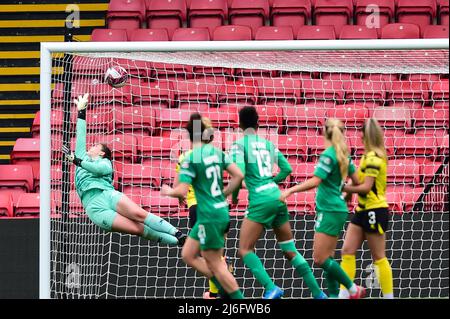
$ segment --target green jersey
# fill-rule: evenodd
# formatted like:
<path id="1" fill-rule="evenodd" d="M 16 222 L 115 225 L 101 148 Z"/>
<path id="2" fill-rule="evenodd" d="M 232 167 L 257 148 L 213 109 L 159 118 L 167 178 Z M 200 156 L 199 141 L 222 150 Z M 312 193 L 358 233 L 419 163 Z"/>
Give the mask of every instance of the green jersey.
<path id="1" fill-rule="evenodd" d="M 202 223 L 221 222 L 229 220 L 228 202 L 227 202 L 223 192 L 223 170 L 227 168 L 232 162 L 226 154 L 212 146 L 208 144 L 205 144 L 200 147 L 195 147 L 185 158 L 181 164 L 179 175 L 179 181 L 193 186 L 197 203 L 197 222 Z"/>
<path id="2" fill-rule="evenodd" d="M 342 194 L 342 190 L 344 183 L 340 171 L 334 147 L 328 147 L 321 155 L 314 171 L 314 175 L 322 179 L 322 181 L 318 188 L 316 196 L 316 210 L 319 212 L 348 212 L 347 205 Z M 356 169 L 351 159 L 350 160 L 348 170 L 348 176 L 354 173 Z"/>
<path id="3" fill-rule="evenodd" d="M 245 178 L 245 183 L 249 193 L 249 205 L 253 206 L 279 199 L 281 193 L 277 184 L 283 181 L 292 171 L 291 166 L 281 152 L 269 141 L 255 134 L 248 134 L 234 143 L 230 150 L 230 154 L 233 160 L 241 170 Z M 273 172 L 274 164 L 277 164 L 281 171 L 273 178 Z M 237 198 L 237 191 L 232 195 Z"/>
<path id="4" fill-rule="evenodd" d="M 88 190 L 94 189 L 107 190 L 114 190 L 112 174 L 113 172 L 111 161 L 105 158 L 99 157 L 96 159 L 91 159 L 86 152 L 86 121 L 81 119 L 77 119 L 76 147 L 75 156 L 82 159 L 81 167 L 77 167 L 75 173 L 75 185 L 78 194 L 81 200 L 83 196 Z"/>

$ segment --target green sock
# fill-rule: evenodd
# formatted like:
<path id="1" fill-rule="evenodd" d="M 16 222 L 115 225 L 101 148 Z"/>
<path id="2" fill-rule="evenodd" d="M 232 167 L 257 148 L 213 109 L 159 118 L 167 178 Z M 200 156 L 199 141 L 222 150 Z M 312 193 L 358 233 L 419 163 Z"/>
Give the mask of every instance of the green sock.
<path id="1" fill-rule="evenodd" d="M 144 225 L 158 232 L 166 233 L 171 235 L 175 235 L 177 231 L 177 229 L 172 225 L 163 219 L 151 213 L 149 213 L 146 218 L 144 222 Z"/>
<path id="2" fill-rule="evenodd" d="M 148 240 L 164 244 L 173 245 L 177 245 L 179 240 L 175 237 L 166 233 L 160 232 L 157 231 L 151 228 L 144 225 L 144 231 L 142 237 Z"/>
<path id="3" fill-rule="evenodd" d="M 229 294 L 230 298 L 233 299 L 244 299 L 244 297 L 241 291 L 240 290 L 240 289 L 237 290 Z"/>
<path id="4" fill-rule="evenodd" d="M 310 267 L 307 262 L 301 254 L 296 249 L 294 241 L 290 241 L 288 242 L 284 242 L 280 243 L 281 250 L 284 252 L 295 252 L 296 256 L 290 261 L 296 270 L 298 274 L 302 277 L 305 283 L 310 290 L 314 298 L 319 296 L 323 293 L 315 278 Z"/>
<path id="5" fill-rule="evenodd" d="M 335 281 L 337 281 L 342 284 L 349 290 L 351 286 L 352 288 L 353 283 L 352 281 L 345 272 L 340 266 L 333 258 L 329 257 L 320 267 L 330 274 Z"/>
<path id="6" fill-rule="evenodd" d="M 327 283 L 329 297 L 334 298 L 338 298 L 340 290 L 339 283 L 329 272 L 326 271 L 324 272 Z"/>
<path id="7" fill-rule="evenodd" d="M 214 276 L 209 279 L 214 283 L 218 290 L 219 294 L 223 297 L 229 296 L 228 295 L 224 289 L 223 288 L 219 281 L 218 281 L 216 277 L 215 278 Z"/>
<path id="8" fill-rule="evenodd" d="M 250 252 L 243 257 L 243 261 L 244 263 L 250 270 L 259 283 L 266 289 L 264 290 L 270 290 L 274 288 L 275 288 L 275 284 L 267 273 L 258 257 L 254 252 Z"/>

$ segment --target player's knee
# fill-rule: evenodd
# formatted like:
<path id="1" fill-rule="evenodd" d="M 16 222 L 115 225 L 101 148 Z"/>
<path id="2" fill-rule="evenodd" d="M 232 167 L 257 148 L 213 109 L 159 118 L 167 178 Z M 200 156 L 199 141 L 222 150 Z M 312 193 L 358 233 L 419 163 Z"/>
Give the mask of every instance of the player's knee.
<path id="1" fill-rule="evenodd" d="M 386 257 L 385 253 L 383 252 L 372 252 L 372 258 L 374 262 L 382 259 Z"/>
<path id="2" fill-rule="evenodd" d="M 315 265 L 321 266 L 326 260 L 329 256 L 326 256 L 320 253 L 313 253 L 313 260 Z"/>
<path id="3" fill-rule="evenodd" d="M 295 258 L 295 257 L 297 254 L 296 252 L 290 251 L 284 251 L 283 253 L 286 259 L 288 259 L 290 261 Z"/>
<path id="4" fill-rule="evenodd" d="M 356 253 L 356 249 L 354 249 L 354 248 L 344 244 L 344 245 L 341 252 L 342 255 L 355 255 Z"/>
<path id="5" fill-rule="evenodd" d="M 248 253 L 252 252 L 252 250 L 248 248 L 244 247 L 240 247 L 238 252 L 241 258 L 245 257 Z"/>

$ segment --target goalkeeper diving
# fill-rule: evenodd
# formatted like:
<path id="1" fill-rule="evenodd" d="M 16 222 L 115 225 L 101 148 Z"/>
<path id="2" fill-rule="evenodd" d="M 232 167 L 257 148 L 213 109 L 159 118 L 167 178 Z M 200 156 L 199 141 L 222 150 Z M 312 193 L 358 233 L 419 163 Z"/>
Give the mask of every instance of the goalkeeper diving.
<path id="1" fill-rule="evenodd" d="M 65 159 L 76 165 L 75 178 L 75 186 L 84 208 L 89 218 L 95 225 L 108 232 L 116 232 L 140 236 L 145 239 L 163 244 L 182 246 L 186 238 L 185 234 L 166 221 L 155 215 L 146 211 L 122 193 L 114 189 L 113 182 L 112 154 L 107 145 L 100 143 L 95 144 L 86 153 L 86 111 L 88 100 L 88 93 L 74 100 L 77 107 L 78 115 L 76 129 L 76 148 L 74 153 L 64 144 L 62 149 Z"/>

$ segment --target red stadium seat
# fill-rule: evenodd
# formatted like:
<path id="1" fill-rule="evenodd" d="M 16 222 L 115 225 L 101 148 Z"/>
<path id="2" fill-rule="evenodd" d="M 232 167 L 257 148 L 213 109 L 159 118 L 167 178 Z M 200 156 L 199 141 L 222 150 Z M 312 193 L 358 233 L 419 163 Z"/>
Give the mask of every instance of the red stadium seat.
<path id="1" fill-rule="evenodd" d="M 218 103 L 237 104 L 256 104 L 258 93 L 257 88 L 253 81 L 238 81 L 227 81 L 224 86 L 219 87 L 218 96 Z"/>
<path id="2" fill-rule="evenodd" d="M 131 103 L 131 85 L 126 85 L 120 88 L 114 88 L 109 85 L 105 83 L 97 83 L 96 85 L 92 85 L 89 87 L 90 99 L 90 103 L 95 104 L 95 103 L 102 104 L 108 103 L 112 104 L 117 103 Z"/>
<path id="3" fill-rule="evenodd" d="M 157 82 L 147 82 L 132 86 L 132 103 L 136 105 L 149 106 L 160 106 L 169 107 L 173 100 L 173 96 L 174 92 L 171 83 L 166 81 L 159 81 Z"/>
<path id="4" fill-rule="evenodd" d="M 402 23 L 394 23 L 392 24 L 388 24 L 383 27 L 381 33 L 381 39 L 416 39 L 420 38 L 420 30 L 418 26 L 414 24 Z"/>
<path id="5" fill-rule="evenodd" d="M 34 189 L 33 172 L 31 165 L 10 165 L 6 164 L 4 165 L 0 165 L 0 189 L 8 188 L 8 190 L 19 189 L 23 192 L 30 192 Z"/>
<path id="6" fill-rule="evenodd" d="M 13 217 L 14 215 L 14 210 L 12 197 L 10 193 L 8 192 L 0 192 L 0 218 L 3 217 Z"/>
<path id="7" fill-rule="evenodd" d="M 259 28 L 258 29 L 255 36 L 255 40 L 294 40 L 294 36 L 291 27 L 284 27 L 268 26 L 264 26 Z"/>
<path id="8" fill-rule="evenodd" d="M 40 197 L 39 193 L 23 193 L 19 198 L 18 202 L 15 205 L 15 216 L 39 216 L 40 210 Z"/>
<path id="9" fill-rule="evenodd" d="M 138 30 L 133 30 L 130 35 L 130 41 L 169 41 L 169 37 L 166 29 L 136 29 Z"/>
<path id="10" fill-rule="evenodd" d="M 34 138 L 18 138 L 15 144 L 11 153 L 11 164 L 21 164 L 23 163 L 31 165 L 34 167 L 39 166 L 40 160 L 40 139 Z"/>
<path id="11" fill-rule="evenodd" d="M 141 164 L 130 164 L 124 163 L 120 165 L 115 164 L 115 169 L 118 173 L 118 177 L 123 189 L 134 186 L 138 186 L 159 188 L 161 185 L 161 170 L 162 168 L 161 164 L 172 166 L 170 160 L 165 160 L 163 161 L 159 160 L 159 162 L 153 161 L 147 161 Z"/>
<path id="12" fill-rule="evenodd" d="M 126 30 L 118 29 L 94 29 L 91 35 L 91 41 L 96 42 L 118 42 L 127 41 L 128 39 L 127 32 Z"/>
<path id="13" fill-rule="evenodd" d="M 381 125 L 386 128 L 400 128 L 406 130 L 411 129 L 411 116 L 409 108 L 385 107 L 380 107 L 373 110 L 372 117 L 377 119 L 380 124 Z"/>
<path id="14" fill-rule="evenodd" d="M 275 104 L 280 101 L 284 104 L 290 104 L 294 105 L 301 101 L 301 81 L 298 79 L 294 79 L 278 77 L 274 78 L 263 78 L 257 79 L 259 96 L 259 103 L 264 104 Z"/>
<path id="15" fill-rule="evenodd" d="M 175 100 L 180 103 L 187 102 L 195 102 L 197 103 L 202 102 L 215 103 L 217 98 L 217 93 L 219 85 L 213 80 L 208 80 L 208 78 L 201 79 L 187 80 L 185 81 L 181 80 L 173 82 L 175 94 Z"/>
<path id="16" fill-rule="evenodd" d="M 93 138 L 96 143 L 103 143 L 107 144 L 112 151 L 113 158 L 117 161 L 128 162 L 132 162 L 136 160 L 139 145 L 137 141 L 136 137 L 130 134 L 114 134 L 112 135 L 106 135 L 98 137 Z"/>
<path id="17" fill-rule="evenodd" d="M 309 192 L 296 193 L 291 196 L 287 198 L 286 203 L 290 212 L 301 215 L 305 214 L 309 214 L 311 215 L 315 213 L 315 191 L 307 191 Z"/>
<path id="18" fill-rule="evenodd" d="M 61 132 L 63 128 L 64 118 L 64 113 L 62 110 L 56 109 L 52 109 L 51 112 L 51 131 L 54 132 Z M 33 138 L 38 138 L 40 135 L 40 111 L 37 111 L 34 118 L 31 130 Z M 73 127 L 76 122 L 76 112 L 72 112 L 70 115 L 69 130 L 73 128 Z"/>
<path id="19" fill-rule="evenodd" d="M 439 22 L 440 25 L 444 25 L 448 26 L 449 24 L 449 0 L 440 0 L 440 5 L 438 18 Z"/>
<path id="20" fill-rule="evenodd" d="M 277 106 L 271 105 L 256 105 L 255 107 L 257 110 L 259 117 L 259 127 L 272 127 L 276 128 L 281 131 L 284 121 L 283 112 L 283 108 Z"/>
<path id="21" fill-rule="evenodd" d="M 185 102 L 180 102 L 179 107 L 179 109 L 184 110 L 186 110 L 192 113 L 195 112 L 201 113 L 208 112 L 210 107 L 208 103 L 207 102 L 203 102 L 197 103 L 194 101 L 189 101 Z"/>
<path id="22" fill-rule="evenodd" d="M 304 127 L 315 128 L 323 126 L 327 117 L 326 110 L 322 108 L 314 107 L 303 105 L 299 105 L 295 106 L 285 106 L 284 112 L 286 119 L 286 125 L 289 127 L 297 127 L 295 128 Z"/>
<path id="23" fill-rule="evenodd" d="M 300 27 L 297 34 L 297 40 L 335 40 L 336 38 L 336 34 L 333 26 L 323 25 L 306 25 Z"/>
<path id="24" fill-rule="evenodd" d="M 210 40 L 210 36 L 209 31 L 207 28 L 180 28 L 175 30 L 172 37 L 172 41 L 208 41 Z"/>
<path id="25" fill-rule="evenodd" d="M 148 28 L 163 28 L 167 29 L 170 38 L 172 38 L 172 35 L 175 29 L 177 29 L 183 26 L 183 22 L 186 21 L 186 15 L 187 9 L 185 0 L 146 0 L 146 16 L 147 24 Z"/>
<path id="26" fill-rule="evenodd" d="M 126 133 L 131 133 L 142 132 L 150 136 L 156 128 L 155 122 L 156 118 L 155 111 L 149 107 L 145 107 L 136 106 L 132 107 L 118 107 L 114 108 L 114 121 L 111 121 L 109 125 L 109 131 L 116 131 Z"/>
<path id="27" fill-rule="evenodd" d="M 159 190 L 154 190 L 143 187 L 133 187 L 131 188 L 127 188 L 123 193 L 143 208 L 152 212 L 156 214 L 162 214 L 177 213 L 179 209 L 179 204 L 177 199 L 169 197 L 162 197 Z"/>
<path id="28" fill-rule="evenodd" d="M 404 193 L 396 192 L 386 192 L 386 199 L 388 203 L 389 207 L 389 211 L 394 214 L 403 214 L 404 210 L 403 207 L 404 201 L 403 203 L 404 197 Z"/>
<path id="29" fill-rule="evenodd" d="M 449 28 L 448 26 L 440 25 L 428 25 L 424 27 L 423 32 L 423 38 L 449 38 Z"/>
<path id="30" fill-rule="evenodd" d="M 355 23 L 358 25 L 376 28 L 379 36 L 381 28 L 390 23 L 394 21 L 395 8 L 395 4 L 394 0 L 357 0 L 355 10 Z"/>
<path id="31" fill-rule="evenodd" d="M 130 30 L 139 29 L 141 25 L 144 20 L 145 12 L 145 4 L 144 0 L 110 0 L 106 17 L 107 26 L 111 29 L 121 29 Z"/>
<path id="32" fill-rule="evenodd" d="M 342 100 L 344 96 L 343 83 L 340 81 L 325 80 L 315 79 L 309 80 L 302 80 L 302 90 L 304 91 L 304 95 L 305 99 L 324 100 L 335 100 L 338 102 Z"/>
<path id="33" fill-rule="evenodd" d="M 223 104 L 218 108 L 210 108 L 209 111 L 203 113 L 202 115 L 208 117 L 211 121 L 214 127 L 218 129 L 233 127 L 237 128 L 238 119 L 237 106 L 233 105 L 227 105 Z"/>
<path id="34" fill-rule="evenodd" d="M 378 82 L 366 80 L 352 80 L 344 83 L 345 96 L 346 100 L 359 101 L 359 100 L 373 102 L 384 103 L 386 92 L 385 86 L 383 82 Z"/>
<path id="35" fill-rule="evenodd" d="M 395 156 L 398 158 L 414 156 L 420 157 L 427 156 L 429 157 L 437 155 L 439 146 L 436 137 L 432 136 L 423 136 L 420 138 L 417 137 L 417 133 L 412 135 L 386 137 L 386 148 L 395 148 Z"/>
<path id="36" fill-rule="evenodd" d="M 429 101 L 429 90 L 427 82 L 415 81 L 392 81 L 385 83 L 387 94 L 387 99 L 391 101 L 392 100 L 397 100 L 401 101 L 410 100 Z"/>
<path id="37" fill-rule="evenodd" d="M 247 26 L 252 29 L 252 38 L 254 38 L 256 34 L 258 28 L 265 25 L 265 20 L 269 18 L 269 4 L 268 0 L 234 0 L 229 8 L 229 20 L 230 24 Z"/>
<path id="38" fill-rule="evenodd" d="M 297 184 L 298 184 L 313 176 L 316 165 L 316 163 L 312 163 L 308 162 L 304 163 L 294 161 L 291 159 L 289 159 L 289 162 L 292 168 L 291 178 L 291 182 Z"/>
<path id="39" fill-rule="evenodd" d="M 245 41 L 252 40 L 252 30 L 248 26 L 232 25 L 227 25 L 225 26 L 220 26 L 215 29 L 213 35 L 213 41 Z"/>
<path id="40" fill-rule="evenodd" d="M 341 30 L 340 37 L 338 37 L 342 40 L 343 39 L 347 40 L 360 39 L 376 39 L 378 38 L 378 34 L 375 28 L 369 28 L 365 26 L 359 25 L 344 25 Z"/>
<path id="41" fill-rule="evenodd" d="M 447 100 L 448 103 L 449 95 L 449 79 L 442 79 L 444 80 L 430 82 L 431 98 L 433 101 L 440 100 Z"/>
<path id="42" fill-rule="evenodd" d="M 362 128 L 364 124 L 365 119 L 369 117 L 369 111 L 364 105 L 360 104 L 348 104 L 344 105 L 338 105 L 333 109 L 329 109 L 327 112 L 327 118 L 334 118 L 338 119 L 342 121 L 346 128 Z"/>
<path id="43" fill-rule="evenodd" d="M 213 37 L 213 33 L 216 27 L 224 25 L 228 18 L 228 5 L 226 0 L 196 0 L 191 3 L 189 10 L 188 16 L 189 26 L 195 28 L 208 28 L 209 33 L 211 38 Z"/>
<path id="44" fill-rule="evenodd" d="M 402 23 L 410 23 L 418 25 L 422 29 L 427 25 L 433 24 L 436 14 L 436 0 L 398 0 L 396 14 L 397 22 Z"/>
<path id="45" fill-rule="evenodd" d="M 417 128 L 421 127 L 428 128 L 444 128 L 442 127 L 449 128 L 449 113 L 448 109 L 430 109 L 422 108 L 420 109 L 416 109 L 411 111 L 411 116 L 414 122 L 414 126 Z"/>
<path id="46" fill-rule="evenodd" d="M 189 120 L 190 116 L 192 112 L 190 110 L 170 108 L 171 109 L 163 109 L 157 110 L 156 127 L 159 127 L 165 129 L 178 128 L 182 127 L 184 128 Z"/>
<path id="47" fill-rule="evenodd" d="M 336 33 L 339 37 L 342 26 L 347 25 L 352 23 L 353 13 L 353 0 L 317 0 L 315 4 L 315 9 L 313 14 L 313 18 L 315 22 L 315 25 L 329 25 L 334 26 Z"/>
<path id="48" fill-rule="evenodd" d="M 277 140 L 279 142 L 275 143 L 278 148 L 284 155 L 294 157 L 298 157 L 305 161 L 307 156 L 307 141 L 304 136 L 292 135 L 278 135 Z"/>
<path id="49" fill-rule="evenodd" d="M 286 26 L 290 26 L 295 36 L 298 32 L 299 28 L 304 25 L 307 25 L 311 15 L 311 5 L 310 0 L 300 0 L 296 1 L 286 0 L 273 0 L 270 17 L 271 25 L 279 27 Z"/>
<path id="50" fill-rule="evenodd" d="M 421 173 L 419 164 L 413 159 L 392 159 L 394 160 L 389 160 L 387 170 L 387 182 L 395 184 L 406 184 L 417 185 L 421 182 L 420 179 Z"/>
<path id="51" fill-rule="evenodd" d="M 170 158 L 173 152 L 177 151 L 176 146 L 179 141 L 177 140 L 155 136 L 144 136 L 141 140 L 141 153 L 143 157 L 159 157 Z"/>

